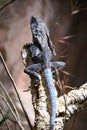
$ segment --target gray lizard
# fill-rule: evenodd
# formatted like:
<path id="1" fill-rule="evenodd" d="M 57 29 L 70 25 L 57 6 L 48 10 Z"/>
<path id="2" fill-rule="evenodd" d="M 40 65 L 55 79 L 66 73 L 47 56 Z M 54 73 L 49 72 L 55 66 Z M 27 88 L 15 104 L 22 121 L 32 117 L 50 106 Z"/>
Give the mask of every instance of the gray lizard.
<path id="1" fill-rule="evenodd" d="M 28 74 L 29 76 L 30 74 L 30 77 L 35 79 L 34 83 L 32 84 L 31 85 L 31 86 L 35 86 L 36 83 L 40 81 L 38 74 L 41 70 L 47 87 L 49 92 L 50 101 L 51 107 L 51 111 L 50 126 L 50 130 L 53 130 L 54 129 L 54 125 L 56 116 L 56 98 L 54 88 L 55 86 L 53 80 L 52 68 L 56 67 L 57 68 L 59 69 L 65 66 L 65 63 L 63 62 L 53 62 L 51 61 L 54 54 L 55 55 L 56 55 L 55 50 L 55 49 L 52 42 L 51 41 L 49 36 L 49 32 L 47 27 L 44 22 L 40 19 L 32 16 L 30 22 L 31 29 L 33 38 L 33 42 L 32 44 L 28 44 L 23 47 L 26 48 L 27 48 L 29 52 L 30 57 L 31 55 L 31 60 L 33 64 L 29 65 L 30 66 L 25 67 L 24 72 Z"/>

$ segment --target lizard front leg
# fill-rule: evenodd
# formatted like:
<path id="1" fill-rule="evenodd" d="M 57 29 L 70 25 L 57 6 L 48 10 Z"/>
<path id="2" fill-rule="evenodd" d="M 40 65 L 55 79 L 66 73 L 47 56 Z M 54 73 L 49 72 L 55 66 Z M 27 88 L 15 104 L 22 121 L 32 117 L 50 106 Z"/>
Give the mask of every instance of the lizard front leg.
<path id="1" fill-rule="evenodd" d="M 30 76 L 31 80 L 31 87 L 30 85 L 28 90 L 24 90 L 24 91 L 28 91 L 29 90 L 33 87 L 38 86 L 38 85 L 40 82 L 41 78 L 39 74 L 37 73 L 39 72 L 41 68 L 41 64 L 35 64 L 25 67 L 24 72 Z"/>

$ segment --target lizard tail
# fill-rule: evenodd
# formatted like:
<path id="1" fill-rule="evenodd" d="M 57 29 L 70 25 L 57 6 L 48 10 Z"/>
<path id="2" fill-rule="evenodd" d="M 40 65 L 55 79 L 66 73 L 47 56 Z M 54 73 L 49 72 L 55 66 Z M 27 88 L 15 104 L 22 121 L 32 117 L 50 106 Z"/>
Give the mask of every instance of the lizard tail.
<path id="1" fill-rule="evenodd" d="M 51 108 L 51 112 L 50 125 L 50 130 L 53 130 L 54 129 L 54 125 L 56 116 L 56 98 L 55 94 L 54 85 L 52 73 L 51 68 L 46 68 L 45 70 L 44 68 L 44 73 L 45 81 L 47 85 L 49 93 L 50 100 Z"/>

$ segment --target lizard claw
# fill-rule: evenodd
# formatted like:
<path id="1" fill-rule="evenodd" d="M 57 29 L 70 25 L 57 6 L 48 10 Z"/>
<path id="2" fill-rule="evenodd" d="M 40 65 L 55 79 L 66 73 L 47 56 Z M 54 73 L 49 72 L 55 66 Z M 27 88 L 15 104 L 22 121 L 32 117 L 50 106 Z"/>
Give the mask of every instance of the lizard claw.
<path id="1" fill-rule="evenodd" d="M 28 92 L 29 91 L 34 87 L 38 87 L 40 83 L 40 80 L 36 79 L 38 80 L 34 80 L 32 84 L 30 84 L 32 85 L 28 87 L 28 89 L 22 91 L 24 92 Z"/>

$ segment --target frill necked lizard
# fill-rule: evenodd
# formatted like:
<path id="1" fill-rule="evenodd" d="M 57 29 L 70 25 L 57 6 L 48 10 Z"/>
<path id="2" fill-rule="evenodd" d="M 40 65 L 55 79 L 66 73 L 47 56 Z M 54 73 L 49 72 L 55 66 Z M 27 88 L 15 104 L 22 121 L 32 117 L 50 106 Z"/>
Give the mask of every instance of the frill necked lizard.
<path id="1" fill-rule="evenodd" d="M 28 60 L 30 63 L 30 59 L 32 60 L 32 64 L 28 66 L 25 67 L 24 72 L 28 74 L 30 77 L 35 79 L 35 81 L 30 85 L 32 86 L 36 86 L 34 85 L 40 81 L 40 79 L 38 75 L 39 72 L 42 72 L 45 82 L 46 85 L 48 89 L 49 93 L 51 107 L 51 111 L 50 126 L 50 130 L 52 130 L 54 129 L 54 125 L 56 116 L 56 98 L 54 89 L 55 85 L 54 86 L 53 78 L 52 69 L 56 67 L 57 68 L 59 69 L 65 66 L 65 63 L 63 62 L 57 61 L 59 62 L 53 62 L 51 61 L 54 54 L 55 55 L 56 55 L 55 50 L 55 49 L 52 42 L 51 41 L 49 36 L 49 32 L 47 27 L 45 23 L 40 19 L 33 16 L 32 16 L 30 21 L 30 25 L 32 33 L 33 41 L 31 44 L 28 44 L 24 45 L 23 49 L 27 49 L 29 55 L 26 60 Z"/>

